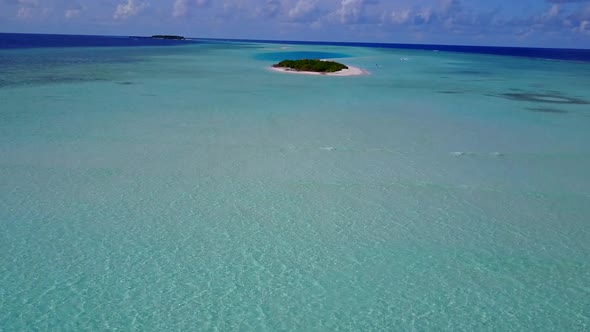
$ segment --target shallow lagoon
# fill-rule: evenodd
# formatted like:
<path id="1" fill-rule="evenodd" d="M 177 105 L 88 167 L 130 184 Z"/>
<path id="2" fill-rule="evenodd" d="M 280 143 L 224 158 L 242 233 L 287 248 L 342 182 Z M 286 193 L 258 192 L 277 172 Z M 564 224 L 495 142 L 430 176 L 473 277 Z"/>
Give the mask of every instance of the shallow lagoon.
<path id="1" fill-rule="evenodd" d="M 0 89 L 0 323 L 6 330 L 138 329 L 143 330 L 209 329 L 228 330 L 585 330 L 589 326 L 590 270 L 590 146 L 590 64 L 581 63 L 441 52 L 331 46 L 230 43 L 207 43 L 175 47 L 37 49 L 0 51 L 3 67 Z M 341 54 L 343 63 L 367 69 L 372 75 L 355 77 L 285 75 L 267 70 L 280 52 L 325 52 Z"/>

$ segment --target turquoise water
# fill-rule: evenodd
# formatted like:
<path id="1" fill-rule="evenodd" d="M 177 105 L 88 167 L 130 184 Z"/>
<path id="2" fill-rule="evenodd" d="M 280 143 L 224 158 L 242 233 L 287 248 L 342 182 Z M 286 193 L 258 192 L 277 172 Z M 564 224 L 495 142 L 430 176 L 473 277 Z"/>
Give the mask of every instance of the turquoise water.
<path id="1" fill-rule="evenodd" d="M 322 331 L 447 330 L 584 331 L 590 323 L 590 64 L 441 52 L 323 46 L 252 44 L 203 44 L 178 47 L 0 50 L 5 67 L 0 77 L 0 325 L 2 331 L 37 330 L 183 330 Z M 277 52 L 288 55 L 321 52 L 342 55 L 344 63 L 368 69 L 372 75 L 359 77 L 331 77 L 281 74 L 268 70 Z"/>

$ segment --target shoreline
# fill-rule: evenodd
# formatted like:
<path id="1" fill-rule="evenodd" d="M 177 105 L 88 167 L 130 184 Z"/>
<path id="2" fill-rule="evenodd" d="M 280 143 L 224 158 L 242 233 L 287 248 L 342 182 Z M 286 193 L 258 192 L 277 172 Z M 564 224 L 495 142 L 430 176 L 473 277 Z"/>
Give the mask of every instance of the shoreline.
<path id="1" fill-rule="evenodd" d="M 310 75 L 323 76 L 363 76 L 371 74 L 364 69 L 347 65 L 348 69 L 344 69 L 337 72 L 329 73 L 325 73 L 305 71 L 298 71 L 287 68 L 282 68 L 270 67 L 270 69 L 276 72 L 286 73 L 291 74 Z"/>

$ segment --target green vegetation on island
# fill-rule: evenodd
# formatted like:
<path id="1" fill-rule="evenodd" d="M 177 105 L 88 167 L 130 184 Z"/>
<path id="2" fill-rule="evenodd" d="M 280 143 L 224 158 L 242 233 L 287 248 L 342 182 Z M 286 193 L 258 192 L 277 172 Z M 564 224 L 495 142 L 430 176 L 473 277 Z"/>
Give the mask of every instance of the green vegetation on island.
<path id="1" fill-rule="evenodd" d="M 284 60 L 278 63 L 273 65 L 273 67 L 278 68 L 285 68 L 291 70 L 298 71 L 302 71 L 324 73 L 332 73 L 337 72 L 344 69 L 348 69 L 348 67 L 340 63 L 332 61 L 327 61 L 316 59 L 303 59 L 299 60 Z"/>
<path id="2" fill-rule="evenodd" d="M 171 35 L 154 35 L 150 37 L 153 39 L 160 39 L 177 40 L 185 40 L 185 37 L 181 36 Z"/>

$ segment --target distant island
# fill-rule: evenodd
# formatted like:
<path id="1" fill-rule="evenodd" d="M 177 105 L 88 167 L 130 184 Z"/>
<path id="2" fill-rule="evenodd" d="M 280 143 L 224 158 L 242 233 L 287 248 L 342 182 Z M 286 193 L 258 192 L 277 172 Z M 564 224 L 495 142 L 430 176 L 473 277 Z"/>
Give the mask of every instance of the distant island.
<path id="1" fill-rule="evenodd" d="M 273 68 L 281 68 L 289 70 L 305 72 L 324 73 L 334 73 L 349 68 L 345 65 L 334 61 L 321 60 L 317 59 L 301 59 L 299 60 L 284 60 L 278 63 L 273 65 Z"/>
<path id="2" fill-rule="evenodd" d="M 154 35 L 150 37 L 153 39 L 159 39 L 176 40 L 185 40 L 186 38 L 182 36 L 170 35 Z"/>

